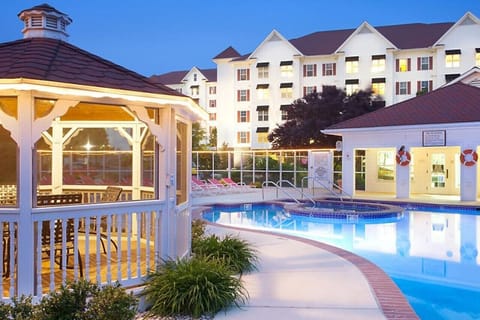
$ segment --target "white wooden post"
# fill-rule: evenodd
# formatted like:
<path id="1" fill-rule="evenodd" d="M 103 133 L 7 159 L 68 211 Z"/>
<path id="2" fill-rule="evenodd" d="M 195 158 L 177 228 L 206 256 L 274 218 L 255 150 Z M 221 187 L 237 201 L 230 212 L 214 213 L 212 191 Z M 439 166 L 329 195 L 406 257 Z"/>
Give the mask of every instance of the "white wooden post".
<path id="1" fill-rule="evenodd" d="M 18 97 L 18 146 L 19 150 L 18 191 L 18 202 L 20 213 L 18 228 L 17 276 L 18 282 L 18 295 L 29 295 L 34 293 L 34 267 L 35 263 L 34 256 L 34 232 L 32 216 L 32 209 L 33 175 L 35 174 L 32 169 L 33 161 L 33 153 L 32 128 L 34 108 L 34 100 L 30 92 L 21 92 Z"/>

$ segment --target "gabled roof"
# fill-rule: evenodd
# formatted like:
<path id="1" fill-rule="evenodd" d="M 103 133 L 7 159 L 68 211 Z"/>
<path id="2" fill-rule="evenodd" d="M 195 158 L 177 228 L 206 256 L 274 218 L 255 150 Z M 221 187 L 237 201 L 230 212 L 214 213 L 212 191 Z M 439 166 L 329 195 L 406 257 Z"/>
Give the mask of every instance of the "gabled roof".
<path id="1" fill-rule="evenodd" d="M 40 37 L 38 38 L 29 38 L 0 44 L 0 79 L 15 79 L 22 78 L 66 83 L 132 91 L 183 96 L 174 90 L 162 85 L 152 83 L 149 79 L 132 71 L 90 53 L 61 40 Z"/>
<path id="2" fill-rule="evenodd" d="M 194 67 L 189 70 L 178 71 L 174 71 L 163 74 L 158 75 L 154 75 L 149 78 L 153 83 L 160 84 L 170 85 L 179 84 L 183 81 L 192 70 L 197 70 L 205 77 L 208 82 L 217 82 L 217 69 L 199 69 Z"/>
<path id="3" fill-rule="evenodd" d="M 317 32 L 298 38 L 290 40 L 290 41 L 302 54 L 307 55 L 326 55 L 333 54 L 341 45 L 354 31 L 354 29 L 348 29 L 344 30 L 340 30 L 326 31 Z"/>
<path id="4" fill-rule="evenodd" d="M 435 43 L 435 45 L 439 45 L 444 38 L 445 37 L 456 27 L 463 24 L 472 24 L 470 23 L 476 24 L 480 24 L 480 20 L 476 17 L 470 12 L 467 12 L 463 17 L 459 19 L 456 23 L 451 25 L 448 30 L 447 30 L 439 37 Z"/>
<path id="5" fill-rule="evenodd" d="M 452 85 L 443 87 L 425 94 L 385 108 L 380 109 L 346 121 L 338 123 L 326 128 L 326 133 L 331 130 L 340 131 L 343 129 L 349 129 L 383 127 L 396 126 L 409 126 L 431 124 L 458 123 L 467 122 L 480 122 L 480 88 L 459 82 Z"/>
<path id="6" fill-rule="evenodd" d="M 301 54 L 295 46 L 289 41 L 282 36 L 278 31 L 274 30 L 262 41 L 262 43 L 250 54 L 249 54 L 248 58 L 249 58 L 256 55 L 258 49 L 264 45 L 266 43 L 270 41 L 280 41 L 284 43 L 294 51 L 297 53 L 295 54 Z"/>
<path id="7" fill-rule="evenodd" d="M 238 57 L 241 55 L 231 46 L 228 47 L 228 48 L 223 51 L 213 58 L 213 59 L 217 59 L 234 58 Z"/>

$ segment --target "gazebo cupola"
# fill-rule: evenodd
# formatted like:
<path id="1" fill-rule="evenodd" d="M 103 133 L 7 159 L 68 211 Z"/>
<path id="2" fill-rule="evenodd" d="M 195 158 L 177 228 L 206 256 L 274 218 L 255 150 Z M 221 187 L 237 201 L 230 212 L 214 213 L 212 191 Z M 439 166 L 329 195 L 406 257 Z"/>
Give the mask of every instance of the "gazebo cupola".
<path id="1" fill-rule="evenodd" d="M 24 23 L 24 28 L 22 31 L 24 38 L 43 37 L 51 38 L 66 41 L 68 37 L 66 30 L 67 27 L 73 20 L 66 14 L 59 11 L 47 4 L 42 4 L 22 11 L 17 15 Z"/>

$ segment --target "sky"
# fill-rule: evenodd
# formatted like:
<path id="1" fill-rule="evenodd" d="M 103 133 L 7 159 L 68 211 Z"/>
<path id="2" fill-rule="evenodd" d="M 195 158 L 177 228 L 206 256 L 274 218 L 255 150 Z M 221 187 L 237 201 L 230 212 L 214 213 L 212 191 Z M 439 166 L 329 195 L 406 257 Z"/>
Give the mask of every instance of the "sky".
<path id="1" fill-rule="evenodd" d="M 382 0 L 240 0 L 76 0 L 2 0 L 0 19 L 0 43 L 21 39 L 23 25 L 17 16 L 20 11 L 45 3 L 70 16 L 73 21 L 68 28 L 69 43 L 145 76 L 190 69 L 195 66 L 201 69 L 216 68 L 212 58 L 231 45 L 241 54 L 250 53 L 275 29 L 288 40 L 319 31 L 356 28 L 364 21 L 376 26 L 421 22 L 427 23 L 446 22 L 457 22 L 468 10 L 480 19 L 480 0 L 404 0 L 400 1 Z"/>

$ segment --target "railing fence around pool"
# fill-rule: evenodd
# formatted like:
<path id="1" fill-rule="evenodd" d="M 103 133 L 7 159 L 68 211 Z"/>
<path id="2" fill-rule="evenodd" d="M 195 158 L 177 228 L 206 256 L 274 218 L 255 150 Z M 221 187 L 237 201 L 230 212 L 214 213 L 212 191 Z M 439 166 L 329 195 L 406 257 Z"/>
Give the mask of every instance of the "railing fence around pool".
<path id="1" fill-rule="evenodd" d="M 155 269 L 162 259 L 172 256 L 185 256 L 189 250 L 190 219 L 188 206 L 177 208 L 172 216 L 167 213 L 167 205 L 174 206 L 174 199 L 167 201 L 149 200 L 81 205 L 49 206 L 33 208 L 28 219 L 22 218 L 29 214 L 21 213 L 19 208 L 0 208 L 0 231 L 4 238 L 0 245 L 0 250 L 3 254 L 3 262 L 0 266 L 0 284 L 3 301 L 24 294 L 38 298 L 49 291 L 54 290 L 67 281 L 82 278 L 100 283 L 118 282 L 124 286 L 134 286 L 142 284 L 147 274 Z M 174 236 L 169 239 L 164 237 L 165 230 L 175 230 Z"/>

